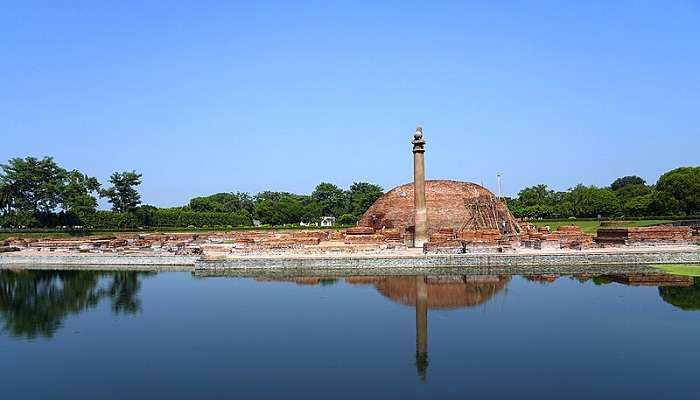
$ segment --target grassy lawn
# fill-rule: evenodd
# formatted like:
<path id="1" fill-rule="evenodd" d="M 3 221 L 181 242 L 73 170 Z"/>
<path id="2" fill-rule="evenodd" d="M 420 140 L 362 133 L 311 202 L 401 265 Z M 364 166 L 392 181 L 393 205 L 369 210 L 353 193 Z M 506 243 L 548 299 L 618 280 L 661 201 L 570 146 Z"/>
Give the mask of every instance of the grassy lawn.
<path id="1" fill-rule="evenodd" d="M 22 233 L 16 232 L 18 233 L 0 233 L 0 242 L 10 237 L 25 238 L 52 238 L 67 237 L 72 236 L 68 233 L 64 232 L 56 232 L 46 233 L 42 232 L 40 233 L 36 232 Z"/>
<path id="2" fill-rule="evenodd" d="M 539 221 L 529 221 L 539 227 L 543 227 L 549 225 L 552 230 L 556 230 L 559 226 L 566 225 L 576 225 L 580 227 L 584 233 L 595 234 L 600 226 L 600 222 L 596 220 L 590 221 L 583 220 L 581 221 L 574 220 L 560 221 L 552 221 L 543 220 Z M 639 220 L 635 221 L 630 221 L 629 223 L 622 225 L 617 225 L 614 227 L 640 227 L 657 225 L 672 222 L 667 220 Z"/>
<path id="3" fill-rule="evenodd" d="M 686 265 L 664 264 L 659 264 L 661 265 L 656 265 L 656 267 L 670 274 L 677 275 L 700 277 L 700 265 Z"/>

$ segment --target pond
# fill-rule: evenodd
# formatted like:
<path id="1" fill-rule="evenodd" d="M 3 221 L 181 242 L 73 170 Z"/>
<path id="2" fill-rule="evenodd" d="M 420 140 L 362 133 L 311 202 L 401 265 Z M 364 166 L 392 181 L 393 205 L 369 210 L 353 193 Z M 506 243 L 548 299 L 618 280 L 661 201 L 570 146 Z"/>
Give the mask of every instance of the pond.
<path id="1" fill-rule="evenodd" d="M 456 276 L 375 276 L 335 278 L 282 278 L 199 277 L 189 272 L 4 271 L 0 271 L 0 388 L 4 399 L 83 399 L 362 398 L 696 398 L 700 346 L 700 278 L 615 275 L 598 276 L 500 275 Z"/>

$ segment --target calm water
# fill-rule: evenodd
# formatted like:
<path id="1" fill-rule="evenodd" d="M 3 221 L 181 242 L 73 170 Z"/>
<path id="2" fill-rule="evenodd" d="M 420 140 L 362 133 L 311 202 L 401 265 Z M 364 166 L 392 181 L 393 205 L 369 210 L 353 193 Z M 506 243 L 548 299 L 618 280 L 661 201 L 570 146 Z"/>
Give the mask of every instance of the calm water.
<path id="1" fill-rule="evenodd" d="M 626 286 L 624 277 L 560 277 L 553 282 L 536 281 L 537 277 L 504 276 L 340 278 L 281 281 L 234 278 L 198 278 L 189 273 L 85 272 L 68 271 L 24 272 L 0 271 L 0 392 L 3 399 L 83 398 L 88 399 L 186 398 L 207 399 L 242 398 L 514 398 L 697 398 L 700 352 L 700 284 L 672 287 Z"/>

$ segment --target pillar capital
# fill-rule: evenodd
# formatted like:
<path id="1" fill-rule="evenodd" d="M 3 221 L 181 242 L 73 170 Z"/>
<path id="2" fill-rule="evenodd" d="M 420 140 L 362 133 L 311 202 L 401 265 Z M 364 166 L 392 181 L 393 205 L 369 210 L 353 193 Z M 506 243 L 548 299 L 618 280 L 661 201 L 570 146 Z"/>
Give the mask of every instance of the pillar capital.
<path id="1" fill-rule="evenodd" d="M 414 138 L 412 142 L 413 146 L 413 152 L 416 153 L 424 153 L 425 151 L 424 146 L 426 142 L 423 138 L 423 136 L 422 127 L 418 126 L 414 134 Z"/>

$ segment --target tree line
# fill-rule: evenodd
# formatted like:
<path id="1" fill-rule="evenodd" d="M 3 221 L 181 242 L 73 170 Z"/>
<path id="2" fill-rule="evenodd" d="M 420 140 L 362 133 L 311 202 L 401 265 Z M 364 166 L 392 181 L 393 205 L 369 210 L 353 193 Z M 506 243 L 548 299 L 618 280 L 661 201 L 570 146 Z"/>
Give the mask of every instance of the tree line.
<path id="1" fill-rule="evenodd" d="M 637 176 L 627 176 L 619 178 L 606 187 L 587 186 L 580 184 L 565 191 L 555 191 L 543 184 L 522 189 L 516 198 L 506 198 L 509 209 L 517 217 L 539 218 L 600 217 L 638 217 L 661 216 L 700 216 L 700 167 L 680 167 L 664 173 L 655 184 L 648 185 L 645 180 Z"/>
<path id="2" fill-rule="evenodd" d="M 285 192 L 264 191 L 254 195 L 240 192 L 215 194 L 210 196 L 196 197 L 181 207 L 161 208 L 142 204 L 138 189 L 143 176 L 135 171 L 114 172 L 109 179 L 109 186 L 104 189 L 97 179 L 77 170 L 67 170 L 56 163 L 52 157 L 36 158 L 12 158 L 5 164 L 0 164 L 0 227 L 51 227 L 62 226 L 112 229 L 142 227 L 219 227 L 250 226 L 258 222 L 264 225 L 276 226 L 306 222 L 317 222 L 323 216 L 337 217 L 337 224 L 352 225 L 384 192 L 379 185 L 363 182 L 355 182 L 346 190 L 328 182 L 320 183 L 309 196 Z M 700 215 L 700 167 L 682 167 L 664 173 L 655 184 L 649 185 L 639 176 L 620 177 L 605 188 L 580 184 L 565 191 L 554 191 L 544 184 L 523 188 L 515 198 L 506 198 L 509 209 L 516 217 L 553 218 L 681 216 Z M 97 209 L 99 197 L 106 198 L 111 205 L 111 211 Z"/>
<path id="3" fill-rule="evenodd" d="M 339 224 L 347 225 L 354 224 L 357 220 L 374 201 L 383 195 L 383 189 L 379 185 L 363 182 L 353 183 L 347 191 L 331 183 L 320 183 L 309 196 L 285 192 L 266 191 L 253 195 L 246 193 L 219 193 L 209 196 L 192 198 L 186 205 L 180 207 L 162 208 L 142 204 L 137 188 L 142 182 L 142 175 L 134 171 L 114 172 L 109 179 L 110 187 L 104 188 L 97 179 L 77 170 L 67 170 L 56 163 L 52 157 L 36 158 L 11 158 L 7 163 L 0 165 L 0 227 L 53 227 L 60 226 L 101 228 L 166 227 L 215 227 L 250 226 L 258 223 L 274 226 L 304 222 L 314 223 L 324 216 L 336 217 Z M 111 211 L 97 210 L 98 198 L 106 198 L 111 205 Z"/>

